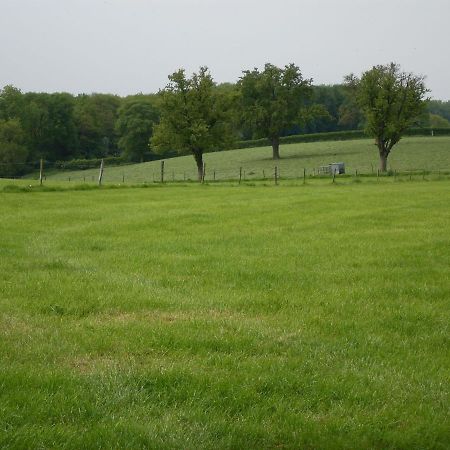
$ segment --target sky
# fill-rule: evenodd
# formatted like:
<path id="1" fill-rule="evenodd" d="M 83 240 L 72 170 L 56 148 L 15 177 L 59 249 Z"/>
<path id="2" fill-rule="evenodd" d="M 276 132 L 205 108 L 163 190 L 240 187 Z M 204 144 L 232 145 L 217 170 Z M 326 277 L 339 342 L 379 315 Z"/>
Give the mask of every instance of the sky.
<path id="1" fill-rule="evenodd" d="M 448 50 L 450 42 L 450 0 L 52 0 L 0 0 L 0 87 L 11 84 L 25 91 L 86 93 L 101 92 L 123 95 L 156 92 L 167 84 L 167 76 L 182 67 L 190 74 L 203 65 L 208 66 L 216 82 L 236 82 L 244 69 L 261 68 L 267 62 L 280 66 L 293 62 L 300 67 L 304 77 L 313 79 L 314 84 L 339 84 L 345 75 L 351 73 L 360 74 L 374 65 L 398 62 L 405 71 L 425 75 L 431 98 L 450 100 L 450 56 Z"/>

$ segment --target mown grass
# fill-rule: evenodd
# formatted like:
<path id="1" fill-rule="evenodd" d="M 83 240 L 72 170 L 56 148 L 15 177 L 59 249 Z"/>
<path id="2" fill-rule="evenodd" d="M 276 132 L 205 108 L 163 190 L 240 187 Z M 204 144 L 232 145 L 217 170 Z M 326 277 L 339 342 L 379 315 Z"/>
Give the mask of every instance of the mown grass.
<path id="1" fill-rule="evenodd" d="M 282 159 L 275 163 L 271 158 L 271 147 L 236 150 L 206 154 L 204 158 L 206 165 L 206 180 L 227 180 L 231 179 L 236 180 L 239 176 L 240 166 L 243 170 L 243 176 L 248 180 L 271 178 L 276 164 L 282 177 L 289 178 L 298 178 L 303 176 L 303 169 L 307 169 L 308 175 L 313 174 L 313 169 L 338 161 L 345 162 L 348 173 L 352 174 L 356 172 L 370 174 L 376 173 L 379 164 L 377 150 L 372 140 L 361 140 L 282 145 L 281 150 Z M 389 158 L 389 165 L 391 169 L 399 171 L 421 170 L 430 171 L 450 171 L 450 137 L 417 137 L 403 139 L 393 150 Z M 106 167 L 104 175 L 105 182 L 119 183 L 125 179 L 125 183 L 136 183 L 160 181 L 160 160 L 147 163 L 112 167 Z M 165 181 L 197 179 L 194 158 L 190 155 L 166 160 L 165 166 Z M 79 182 L 83 180 L 87 183 L 97 181 L 98 168 L 82 171 L 61 171 L 48 173 L 48 179 L 53 180 Z"/>
<path id="2" fill-rule="evenodd" d="M 133 189 L 0 193 L 1 214 L 0 223 L 0 448 L 447 448 L 450 437 L 448 423 L 450 224 L 450 181 L 383 182 L 265 186 L 195 185 L 156 189 Z"/>

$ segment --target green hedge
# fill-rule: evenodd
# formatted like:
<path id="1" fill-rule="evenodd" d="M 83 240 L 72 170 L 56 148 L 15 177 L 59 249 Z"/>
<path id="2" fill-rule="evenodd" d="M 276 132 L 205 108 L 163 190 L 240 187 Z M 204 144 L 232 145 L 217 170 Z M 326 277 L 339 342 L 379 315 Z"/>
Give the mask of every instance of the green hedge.
<path id="1" fill-rule="evenodd" d="M 100 167 L 101 159 L 76 159 L 68 161 L 56 161 L 54 164 L 54 168 L 61 170 L 83 170 Z M 122 156 L 117 157 L 109 157 L 103 158 L 104 164 L 109 166 L 114 165 L 120 165 L 128 163 Z"/>
<path id="2" fill-rule="evenodd" d="M 325 141 L 350 140 L 357 139 L 369 138 L 364 132 L 363 130 L 354 130 L 350 131 L 343 131 L 308 134 L 286 136 L 280 138 L 280 144 L 303 143 Z M 432 130 L 431 128 L 413 128 L 404 133 L 408 136 L 431 136 L 431 132 L 433 131 L 435 136 L 439 136 L 450 135 L 450 128 L 437 128 Z M 269 140 L 265 138 L 261 139 L 242 141 L 238 142 L 235 148 L 252 148 L 257 147 L 270 146 L 271 144 Z"/>

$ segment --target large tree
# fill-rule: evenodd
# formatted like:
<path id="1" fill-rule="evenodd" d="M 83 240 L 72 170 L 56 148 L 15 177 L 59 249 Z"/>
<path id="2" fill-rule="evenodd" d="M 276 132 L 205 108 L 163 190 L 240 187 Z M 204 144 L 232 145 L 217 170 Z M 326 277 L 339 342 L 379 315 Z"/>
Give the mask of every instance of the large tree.
<path id="1" fill-rule="evenodd" d="M 118 114 L 118 119 L 116 123 L 116 131 L 120 137 L 118 143 L 119 147 L 130 161 L 143 162 L 149 153 L 148 143 L 152 135 L 154 125 L 158 120 L 159 116 L 159 112 L 154 104 L 147 96 L 140 95 L 127 98 L 120 108 Z"/>
<path id="2" fill-rule="evenodd" d="M 279 140 L 283 133 L 300 122 L 302 109 L 312 94 L 311 79 L 304 79 L 300 70 L 295 64 L 288 64 L 283 69 L 270 64 L 266 64 L 263 71 L 256 69 L 244 71 L 238 83 L 240 90 L 240 107 L 242 111 L 243 123 L 251 127 L 256 138 L 266 137 L 270 140 L 273 151 L 273 159 L 279 159 Z"/>
<path id="3" fill-rule="evenodd" d="M 115 126 L 121 101 L 120 97 L 109 94 L 93 94 L 89 95 L 83 94 L 75 98 L 74 119 L 78 133 L 79 151 L 80 156 L 87 158 L 98 158 L 111 155 L 118 154 L 117 137 L 115 130 Z"/>
<path id="4" fill-rule="evenodd" d="M 2 120 L 0 118 L 0 176 L 5 177 L 10 177 L 24 173 L 27 168 L 26 163 L 28 155 L 28 151 L 24 144 L 24 132 L 18 119 Z"/>
<path id="5" fill-rule="evenodd" d="M 392 63 L 387 65 L 378 65 L 367 71 L 359 78 L 352 75 L 346 77 L 346 82 L 349 87 L 354 90 L 357 102 L 364 115 L 366 132 L 375 138 L 375 142 L 378 148 L 380 159 L 380 168 L 383 172 L 387 170 L 387 159 L 394 145 L 398 143 L 406 130 L 419 121 L 426 107 L 426 95 L 428 91 L 425 86 L 424 77 L 401 71 L 399 64 Z"/>
<path id="6" fill-rule="evenodd" d="M 197 167 L 199 181 L 203 176 L 203 153 L 225 148 L 230 139 L 229 124 L 226 117 L 226 101 L 220 90 L 217 89 L 211 75 L 206 67 L 201 67 L 198 73 L 194 73 L 190 79 L 186 77 L 185 71 L 181 69 L 169 76 L 169 83 L 161 93 L 161 119 L 159 124 L 155 126 L 151 144 L 158 152 L 173 150 L 180 154 L 193 154 Z"/>

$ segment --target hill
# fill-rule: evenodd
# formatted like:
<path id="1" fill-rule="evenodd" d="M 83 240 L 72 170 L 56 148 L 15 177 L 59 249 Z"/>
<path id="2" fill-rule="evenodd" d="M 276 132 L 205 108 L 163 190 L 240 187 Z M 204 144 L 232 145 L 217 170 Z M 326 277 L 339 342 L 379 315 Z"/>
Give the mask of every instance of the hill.
<path id="1" fill-rule="evenodd" d="M 300 177 L 305 167 L 310 175 L 318 167 L 334 162 L 341 161 L 346 164 L 347 172 L 372 173 L 378 168 L 378 154 L 372 140 L 362 140 L 290 144 L 281 146 L 282 159 L 275 163 L 271 158 L 271 149 L 267 147 L 233 150 L 206 154 L 204 158 L 207 172 L 206 179 L 211 180 L 215 174 L 216 180 L 238 179 L 240 167 L 244 170 L 246 179 L 271 177 L 276 163 L 282 177 Z M 409 137 L 402 140 L 394 149 L 389 159 L 390 167 L 399 171 L 414 170 L 450 170 L 450 137 Z M 146 163 L 105 168 L 104 178 L 105 182 L 122 182 L 124 175 L 126 182 L 135 183 L 159 180 L 160 174 L 160 160 Z M 196 179 L 196 170 L 193 157 L 189 155 L 166 160 L 165 165 L 166 180 Z M 47 179 L 67 181 L 70 177 L 71 181 L 91 181 L 98 176 L 98 169 L 81 171 L 62 171 L 55 173 L 49 172 Z"/>

